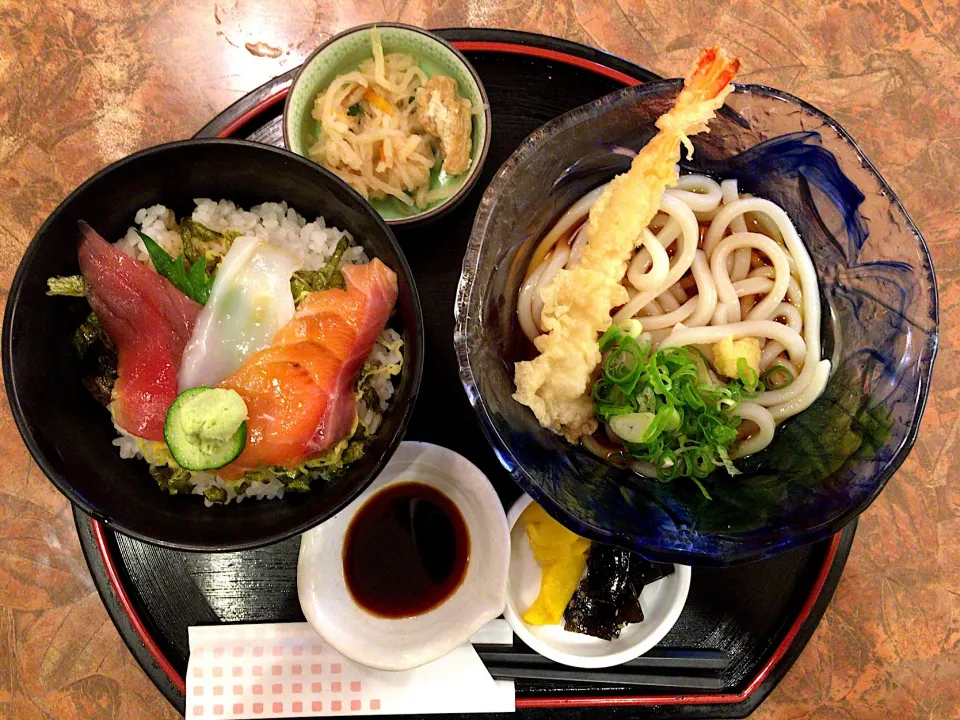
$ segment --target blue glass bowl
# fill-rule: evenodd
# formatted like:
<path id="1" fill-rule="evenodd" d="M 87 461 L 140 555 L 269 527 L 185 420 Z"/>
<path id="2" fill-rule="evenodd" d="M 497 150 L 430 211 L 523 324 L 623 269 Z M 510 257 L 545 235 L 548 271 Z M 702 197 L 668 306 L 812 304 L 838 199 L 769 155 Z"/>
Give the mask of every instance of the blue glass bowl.
<path id="1" fill-rule="evenodd" d="M 532 252 L 545 231 L 575 199 L 629 167 L 623 148 L 638 149 L 655 133 L 654 121 L 674 103 L 681 82 L 665 81 L 622 90 L 570 112 L 534 132 L 503 165 L 484 194 L 465 255 L 456 306 L 456 343 L 463 385 L 499 460 L 521 486 L 567 527 L 589 538 L 623 546 L 658 561 L 720 566 L 761 558 L 832 535 L 869 506 L 912 449 L 928 394 L 938 335 L 937 295 L 933 267 L 924 240 L 887 184 L 839 125 L 817 109 L 786 93 L 755 85 L 738 86 L 707 134 L 694 136 L 695 156 L 682 169 L 738 179 L 743 190 L 779 203 L 793 219 L 817 266 L 824 310 L 823 353 L 834 365 L 826 391 L 809 409 L 782 425 L 768 449 L 738 463 L 745 473 L 733 478 L 717 472 L 705 482 L 714 500 L 705 500 L 691 481 L 659 483 L 605 463 L 540 427 L 531 411 L 512 399 L 514 362 L 527 357 L 528 345 L 516 319 L 516 294 Z"/>

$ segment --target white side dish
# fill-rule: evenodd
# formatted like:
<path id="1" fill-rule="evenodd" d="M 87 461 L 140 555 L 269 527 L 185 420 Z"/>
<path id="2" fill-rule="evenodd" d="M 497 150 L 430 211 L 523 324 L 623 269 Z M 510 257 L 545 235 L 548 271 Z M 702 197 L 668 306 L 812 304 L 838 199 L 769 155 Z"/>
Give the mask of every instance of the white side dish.
<path id="1" fill-rule="evenodd" d="M 641 622 L 627 625 L 617 639 L 610 641 L 564 630 L 562 624 L 534 626 L 524 623 L 521 616 L 538 596 L 541 582 L 541 568 L 534 558 L 523 523 L 517 521 L 533 499 L 524 494 L 508 511 L 508 523 L 511 529 L 511 554 L 507 590 L 507 604 L 503 615 L 517 636 L 534 651 L 553 661 L 573 667 L 596 668 L 615 666 L 639 657 L 657 645 L 675 624 L 685 604 L 690 585 L 691 567 L 683 565 L 674 565 L 675 573 L 642 588 L 640 600 L 645 619 Z"/>
<path id="2" fill-rule="evenodd" d="M 384 470 L 360 496 L 334 517 L 303 535 L 298 564 L 298 593 L 303 614 L 316 631 L 338 651 L 358 663 L 382 670 L 405 670 L 423 665 L 447 654 L 504 611 L 510 552 L 508 525 L 499 497 L 487 478 L 475 465 L 453 451 L 429 443 L 403 441 Z M 371 497 L 388 486 L 411 481 L 432 486 L 448 497 L 459 509 L 470 535 L 470 554 L 465 576 L 459 587 L 437 607 L 413 617 L 390 618 L 374 615 L 359 606 L 347 587 L 343 567 L 344 546 L 347 531 L 355 515 Z"/>

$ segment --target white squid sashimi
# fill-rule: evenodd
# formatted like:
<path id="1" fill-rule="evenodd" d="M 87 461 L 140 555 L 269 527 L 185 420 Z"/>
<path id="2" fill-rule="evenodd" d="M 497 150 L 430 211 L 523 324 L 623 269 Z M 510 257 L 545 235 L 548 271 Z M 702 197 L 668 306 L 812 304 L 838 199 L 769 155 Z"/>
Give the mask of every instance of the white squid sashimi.
<path id="1" fill-rule="evenodd" d="M 214 386 L 236 371 L 249 356 L 269 345 L 276 332 L 293 318 L 295 310 L 290 284 L 292 274 L 301 267 L 301 262 L 293 253 L 255 237 L 244 236 L 236 239 L 223 259 L 215 278 L 208 301 L 199 313 L 191 338 L 184 351 L 178 378 L 179 391 L 201 386 Z"/>

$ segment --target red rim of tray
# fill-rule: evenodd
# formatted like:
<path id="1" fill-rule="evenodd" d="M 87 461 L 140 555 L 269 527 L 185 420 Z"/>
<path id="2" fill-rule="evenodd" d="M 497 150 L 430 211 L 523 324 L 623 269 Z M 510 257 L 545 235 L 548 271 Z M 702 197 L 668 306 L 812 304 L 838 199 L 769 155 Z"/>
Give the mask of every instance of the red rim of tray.
<path id="1" fill-rule="evenodd" d="M 699 693 L 670 695 L 534 697 L 516 699 L 516 708 L 597 707 L 605 706 L 733 704 L 743 702 L 764 682 L 790 647 L 795 637 L 806 620 L 820 595 L 830 571 L 841 540 L 841 533 L 832 538 L 811 591 L 794 621 L 769 659 L 745 688 L 738 693 L 725 693 L 719 694 Z M 141 619 L 122 581 L 107 541 L 106 530 L 101 522 L 91 518 L 94 539 L 111 586 L 134 631 L 153 659 L 180 693 L 186 694 L 185 680 L 173 666 Z"/>
<path id="2" fill-rule="evenodd" d="M 790 627 L 768 660 L 744 689 L 737 693 L 698 693 L 667 695 L 581 696 L 521 697 L 516 699 L 516 709 L 680 705 L 734 704 L 744 702 L 763 684 L 789 649 L 820 596 L 830 572 L 841 541 L 841 533 L 837 533 L 831 540 L 810 593 Z M 107 530 L 102 522 L 91 518 L 93 537 L 111 587 L 137 636 L 149 654 L 179 692 L 185 694 L 185 680 L 174 667 L 142 620 L 123 582 L 108 543 Z M 556 50 L 514 43 L 490 41 L 452 41 L 453 45 L 463 52 L 493 52 L 532 56 L 582 68 L 629 86 L 641 84 L 641 80 L 599 63 Z M 238 117 L 217 133 L 217 137 L 226 138 L 269 109 L 284 101 L 290 89 L 289 83 Z"/>

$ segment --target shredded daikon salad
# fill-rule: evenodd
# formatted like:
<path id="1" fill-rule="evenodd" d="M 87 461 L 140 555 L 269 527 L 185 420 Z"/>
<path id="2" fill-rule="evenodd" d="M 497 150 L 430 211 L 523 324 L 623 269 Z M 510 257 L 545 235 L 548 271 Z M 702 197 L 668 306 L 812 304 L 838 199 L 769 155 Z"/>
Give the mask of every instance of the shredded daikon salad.
<path id="1" fill-rule="evenodd" d="M 413 55 L 398 53 L 384 54 L 379 29 L 371 30 L 372 57 L 361 63 L 357 70 L 340 75 L 316 98 L 312 115 L 320 124 L 318 139 L 308 150 L 309 157 L 338 175 L 367 199 L 395 198 L 407 206 L 422 209 L 455 193 L 456 184 L 432 182 L 434 174 L 438 174 L 442 151 L 449 162 L 448 147 L 469 146 L 471 104 L 456 93 L 456 80 L 436 75 L 454 85 L 453 97 L 444 98 L 443 118 L 453 120 L 439 128 L 419 110 L 418 99 L 422 98 L 424 89 L 432 91 L 431 80 Z M 464 170 L 444 164 L 444 171 L 452 176 Z M 424 126 L 425 122 L 437 131 L 433 134 Z"/>

